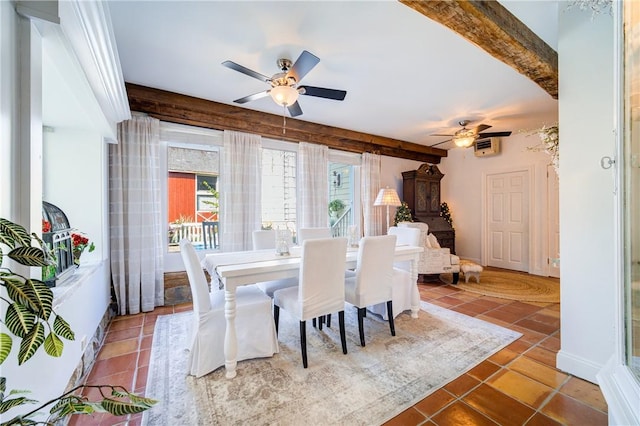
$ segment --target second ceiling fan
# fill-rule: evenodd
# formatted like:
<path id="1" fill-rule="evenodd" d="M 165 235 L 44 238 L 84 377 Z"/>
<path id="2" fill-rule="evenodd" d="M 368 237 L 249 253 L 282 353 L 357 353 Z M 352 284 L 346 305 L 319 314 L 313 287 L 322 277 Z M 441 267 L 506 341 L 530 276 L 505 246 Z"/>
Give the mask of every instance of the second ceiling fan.
<path id="1" fill-rule="evenodd" d="M 457 123 L 463 127 L 452 135 L 431 135 L 434 136 L 452 136 L 450 138 L 430 146 L 434 147 L 450 141 L 453 141 L 456 146 L 465 148 L 471 146 L 479 138 L 493 137 L 510 136 L 512 132 L 511 131 L 497 132 L 482 132 L 492 127 L 491 125 L 481 124 L 478 125 L 474 128 L 466 128 L 466 126 L 472 122 L 469 120 L 462 120 Z"/>
<path id="2" fill-rule="evenodd" d="M 304 49 L 294 64 L 290 59 L 281 58 L 277 60 L 277 64 L 281 71 L 270 77 L 254 71 L 229 60 L 225 61 L 222 65 L 272 85 L 270 89 L 234 100 L 235 103 L 241 104 L 269 96 L 279 105 L 286 107 L 292 117 L 302 115 L 302 110 L 298 102 L 298 95 L 305 95 L 341 101 L 345 98 L 347 91 L 305 85 L 300 87 L 300 81 L 319 63 L 320 59 Z"/>

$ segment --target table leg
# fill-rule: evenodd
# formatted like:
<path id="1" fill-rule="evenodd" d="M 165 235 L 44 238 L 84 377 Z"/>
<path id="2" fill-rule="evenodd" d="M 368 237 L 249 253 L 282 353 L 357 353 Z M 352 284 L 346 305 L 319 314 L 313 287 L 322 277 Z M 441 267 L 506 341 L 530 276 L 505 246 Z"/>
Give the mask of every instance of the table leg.
<path id="1" fill-rule="evenodd" d="M 418 277 L 418 268 L 419 254 L 415 254 L 413 258 L 410 263 L 410 267 L 411 281 L 414 285 L 412 293 L 411 310 L 411 318 L 418 318 L 418 313 L 420 309 L 420 296 L 417 283 Z"/>
<path id="2" fill-rule="evenodd" d="M 237 355 L 237 338 L 235 326 L 236 306 L 236 288 L 227 289 L 225 284 L 225 310 L 226 326 L 224 344 L 226 378 L 230 379 L 236 377 Z"/>

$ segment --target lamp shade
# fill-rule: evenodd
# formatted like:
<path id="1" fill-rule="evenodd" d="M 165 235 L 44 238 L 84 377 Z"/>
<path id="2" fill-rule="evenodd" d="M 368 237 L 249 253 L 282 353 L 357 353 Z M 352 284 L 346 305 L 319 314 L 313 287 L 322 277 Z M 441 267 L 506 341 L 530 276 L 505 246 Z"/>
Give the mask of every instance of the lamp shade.
<path id="1" fill-rule="evenodd" d="M 397 193 L 394 189 L 388 188 L 382 188 L 379 192 L 374 202 L 374 206 L 401 206 L 401 202 Z"/>
<path id="2" fill-rule="evenodd" d="M 290 86 L 283 85 L 273 87 L 269 92 L 271 97 L 278 105 L 285 106 L 289 106 L 294 104 L 298 100 L 299 93 L 296 89 Z"/>

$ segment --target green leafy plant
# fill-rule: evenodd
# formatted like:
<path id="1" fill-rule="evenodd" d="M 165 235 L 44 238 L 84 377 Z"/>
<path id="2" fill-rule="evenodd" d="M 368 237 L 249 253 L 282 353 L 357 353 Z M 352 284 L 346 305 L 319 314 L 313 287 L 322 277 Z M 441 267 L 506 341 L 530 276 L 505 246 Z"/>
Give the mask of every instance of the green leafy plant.
<path id="1" fill-rule="evenodd" d="M 338 213 L 344 210 L 346 206 L 344 202 L 340 199 L 335 199 L 328 203 L 328 209 L 330 213 Z"/>
<path id="2" fill-rule="evenodd" d="M 64 347 L 64 340 L 75 341 L 75 335 L 69 324 L 53 310 L 53 292 L 41 280 L 30 278 L 14 273 L 8 268 L 0 267 L 0 284 L 6 291 L 7 296 L 0 299 L 8 305 L 0 334 L 0 365 L 10 356 L 15 339 L 19 344 L 17 356 L 18 365 L 24 364 L 42 347 L 49 356 L 61 357 Z M 41 423 L 50 424 L 67 415 L 79 413 L 108 412 L 117 415 L 134 414 L 145 410 L 154 405 L 157 401 L 131 394 L 122 387 L 106 385 L 94 386 L 80 385 L 62 395 L 43 404 L 28 413 L 16 416 L 0 425 L 29 425 Z M 48 251 L 43 249 L 43 241 L 35 234 L 29 235 L 25 228 L 6 219 L 0 217 L 0 266 L 7 257 L 20 264 L 31 267 L 48 267 L 55 263 Z M 0 414 L 4 414 L 12 408 L 37 402 L 23 395 L 30 391 L 20 390 L 13 390 L 6 394 L 6 377 L 0 377 Z M 99 388 L 103 399 L 94 403 L 74 393 L 83 388 Z M 49 412 L 50 416 L 46 422 L 39 422 L 33 419 L 34 415 L 49 405 L 53 405 Z M 106 396 L 103 389 L 111 389 L 110 395 Z M 31 244 L 35 240 L 37 245 Z"/>
<path id="3" fill-rule="evenodd" d="M 202 182 L 207 189 L 213 197 L 213 200 L 203 200 L 202 202 L 212 207 L 212 212 L 217 213 L 219 212 L 219 193 L 215 188 L 211 187 L 209 183 L 205 181 Z"/>
<path id="4" fill-rule="evenodd" d="M 413 222 L 412 214 L 407 202 L 403 201 L 399 207 L 397 208 L 394 220 L 394 226 L 401 222 Z"/>

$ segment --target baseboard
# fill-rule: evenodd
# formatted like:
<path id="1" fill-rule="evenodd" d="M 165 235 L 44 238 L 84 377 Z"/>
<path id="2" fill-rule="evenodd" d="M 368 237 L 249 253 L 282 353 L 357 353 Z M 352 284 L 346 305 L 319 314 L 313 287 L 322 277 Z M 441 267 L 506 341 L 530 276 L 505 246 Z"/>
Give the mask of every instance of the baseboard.
<path id="1" fill-rule="evenodd" d="M 616 356 L 613 356 L 598 375 L 599 384 L 608 406 L 609 425 L 636 425 L 640 424 L 640 385 L 628 367 L 616 361 Z"/>
<path id="2" fill-rule="evenodd" d="M 557 353 L 556 362 L 556 367 L 560 370 L 593 383 L 597 384 L 597 374 L 604 366 L 601 364 L 594 363 L 593 361 L 577 356 L 566 351 L 561 350 Z"/>

